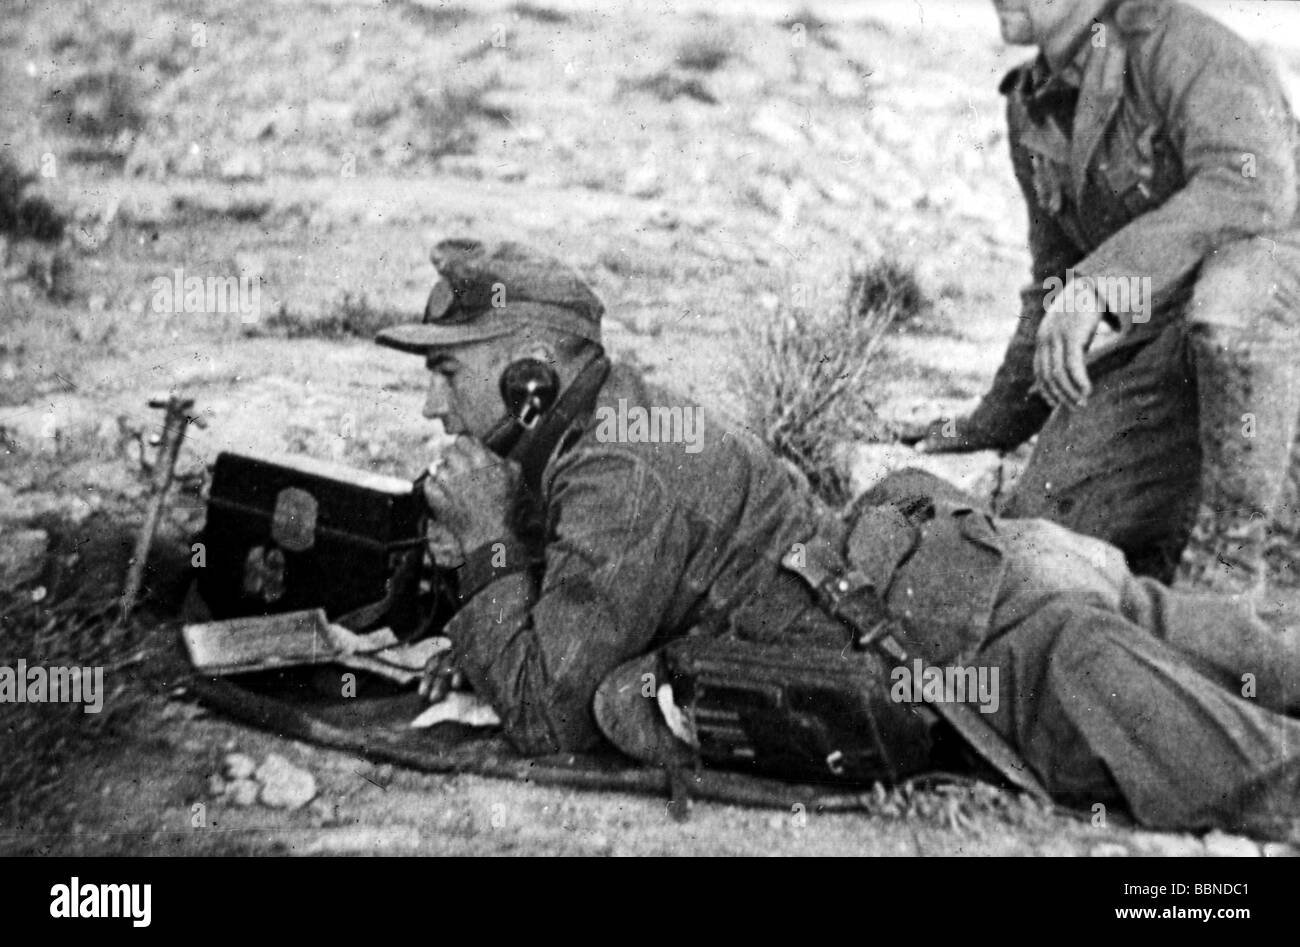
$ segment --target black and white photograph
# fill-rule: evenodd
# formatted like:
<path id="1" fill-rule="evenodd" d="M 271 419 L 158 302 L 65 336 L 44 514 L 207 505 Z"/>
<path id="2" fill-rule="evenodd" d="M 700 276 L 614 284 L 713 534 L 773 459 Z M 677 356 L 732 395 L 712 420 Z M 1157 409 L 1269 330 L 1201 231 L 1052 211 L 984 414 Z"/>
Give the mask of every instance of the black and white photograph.
<path id="1" fill-rule="evenodd" d="M 1230 923 L 1251 918 L 1247 886 L 1221 858 L 1300 856 L 1300 4 L 1269 0 L 4 0 L 0 5 L 0 855 L 80 860 L 27 913 L 150 926 L 149 886 L 113 885 L 112 866 L 144 856 L 215 856 L 655 856 L 1160 858 L 1088 895 L 1100 917 Z"/>

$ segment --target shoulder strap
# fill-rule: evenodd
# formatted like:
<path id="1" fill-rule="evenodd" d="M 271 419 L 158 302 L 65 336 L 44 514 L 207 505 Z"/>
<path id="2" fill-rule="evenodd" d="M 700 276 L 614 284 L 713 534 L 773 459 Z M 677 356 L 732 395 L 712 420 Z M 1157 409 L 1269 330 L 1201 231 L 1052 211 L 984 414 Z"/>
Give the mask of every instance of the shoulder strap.
<path id="1" fill-rule="evenodd" d="M 834 556 L 819 561 L 787 554 L 781 563 L 809 585 L 818 603 L 850 633 L 855 649 L 876 651 L 892 664 L 905 666 L 921 658 L 909 639 L 906 625 L 891 616 L 883 600 L 867 578 Z M 1004 738 L 966 704 L 940 702 L 930 705 L 976 752 L 1010 783 L 1037 798 L 1045 800 L 1050 797 L 1028 765 Z"/>

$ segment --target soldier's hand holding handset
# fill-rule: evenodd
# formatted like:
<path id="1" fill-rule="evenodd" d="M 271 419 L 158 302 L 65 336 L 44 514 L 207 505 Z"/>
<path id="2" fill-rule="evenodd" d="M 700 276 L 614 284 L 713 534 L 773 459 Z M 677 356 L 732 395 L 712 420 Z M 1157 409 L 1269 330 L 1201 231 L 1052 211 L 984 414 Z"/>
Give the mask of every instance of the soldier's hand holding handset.
<path id="1" fill-rule="evenodd" d="M 424 496 L 434 519 L 458 541 L 463 553 L 468 554 L 509 534 L 508 513 L 519 482 L 519 465 L 492 452 L 478 439 L 461 434 L 448 442 L 437 460 L 431 465 L 423 483 Z"/>
<path id="2" fill-rule="evenodd" d="M 462 435 L 444 441 L 438 458 L 431 464 L 423 481 L 423 493 L 434 521 L 457 542 L 463 557 L 487 545 L 504 539 L 509 533 L 508 512 L 518 484 L 520 473 L 518 464 L 491 451 L 478 439 Z M 448 649 L 436 655 L 425 668 L 419 686 L 419 694 L 431 703 L 440 701 L 453 691 L 466 689 L 467 682 L 457 666 L 454 653 Z"/>

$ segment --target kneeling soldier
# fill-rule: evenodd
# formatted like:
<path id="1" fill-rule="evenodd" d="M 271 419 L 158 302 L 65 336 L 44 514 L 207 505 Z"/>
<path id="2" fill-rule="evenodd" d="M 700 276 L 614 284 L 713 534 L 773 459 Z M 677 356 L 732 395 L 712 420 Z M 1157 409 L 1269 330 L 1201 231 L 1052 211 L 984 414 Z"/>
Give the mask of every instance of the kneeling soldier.
<path id="1" fill-rule="evenodd" d="M 1282 87 L 1272 68 L 1242 39 L 1198 10 L 1172 0 L 994 0 L 1006 42 L 1039 46 L 1037 59 L 1012 71 L 1003 82 L 1014 170 L 1028 206 L 1033 282 L 1023 292 L 1020 320 L 991 389 L 970 415 L 910 433 L 929 451 L 1010 449 L 1039 434 L 1029 465 L 999 513 L 1008 517 L 1043 517 L 1120 546 L 1135 570 L 1184 587 L 1256 597 L 1263 587 L 1266 531 L 1286 481 L 1300 403 L 1300 230 L 1297 226 L 1297 130 Z M 1084 353 L 1102 319 L 1123 332 L 1105 352 Z"/>

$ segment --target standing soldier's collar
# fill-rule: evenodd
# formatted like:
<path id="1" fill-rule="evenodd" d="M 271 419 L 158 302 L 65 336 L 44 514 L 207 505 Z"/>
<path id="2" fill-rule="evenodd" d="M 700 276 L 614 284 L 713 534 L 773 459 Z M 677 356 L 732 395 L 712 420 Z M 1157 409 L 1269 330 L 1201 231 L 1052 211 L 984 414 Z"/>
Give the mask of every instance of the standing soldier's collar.
<path id="1" fill-rule="evenodd" d="M 1022 64 L 1009 71 L 999 84 L 999 90 L 1004 96 L 1015 92 L 1027 103 L 1045 94 L 1051 95 L 1063 88 L 1077 90 L 1081 87 L 1085 67 L 1092 48 L 1089 41 L 1094 34 L 1093 27 L 1100 21 L 1092 19 L 1072 42 L 1062 68 L 1054 70 L 1045 55 L 1041 52 L 1031 61 Z"/>
<path id="2" fill-rule="evenodd" d="M 1115 28 L 1124 37 L 1143 35 L 1155 29 L 1165 17 L 1170 7 L 1170 0 L 1115 0 L 1100 11 L 1074 39 L 1064 60 L 1067 64 L 1054 73 L 1041 52 L 1034 60 L 1015 67 L 1006 74 L 999 85 L 999 92 L 1005 96 L 1016 92 L 1027 101 L 1057 80 L 1071 88 L 1080 88 L 1088 59 L 1094 47 L 1093 38 L 1101 34 L 1104 46 L 1104 34 L 1095 28 L 1100 25 L 1107 29 Z"/>
<path id="3" fill-rule="evenodd" d="M 1105 30 L 1104 10 L 1098 17 L 1088 21 L 1073 39 L 1057 63 L 1050 62 L 1044 53 L 1040 53 L 1035 63 L 1035 70 L 1040 68 L 1076 88 L 1080 86 L 1084 66 L 1093 48 L 1092 41 L 1099 31 L 1098 26 Z"/>
<path id="4" fill-rule="evenodd" d="M 1055 116 L 1065 128 L 1069 127 L 1079 96 L 1083 81 L 1083 71 L 1090 48 L 1084 45 L 1066 71 L 1052 72 L 1043 54 L 1009 72 L 998 86 L 1003 95 L 1013 96 L 1021 102 L 1033 123 L 1041 125 L 1048 117 Z"/>

